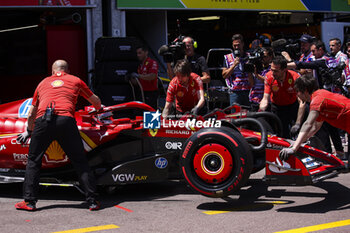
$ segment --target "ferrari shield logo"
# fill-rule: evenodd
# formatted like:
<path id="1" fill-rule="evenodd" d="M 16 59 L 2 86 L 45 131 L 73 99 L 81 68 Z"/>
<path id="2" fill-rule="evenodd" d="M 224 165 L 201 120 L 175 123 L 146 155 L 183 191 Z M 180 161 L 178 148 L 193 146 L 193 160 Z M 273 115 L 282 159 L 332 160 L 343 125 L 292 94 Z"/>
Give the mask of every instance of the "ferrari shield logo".
<path id="1" fill-rule="evenodd" d="M 290 85 L 292 84 L 293 80 L 291 79 L 289 79 L 288 82 Z"/>
<path id="2" fill-rule="evenodd" d="M 157 135 L 158 131 L 158 129 L 149 129 L 149 134 L 153 137 Z"/>

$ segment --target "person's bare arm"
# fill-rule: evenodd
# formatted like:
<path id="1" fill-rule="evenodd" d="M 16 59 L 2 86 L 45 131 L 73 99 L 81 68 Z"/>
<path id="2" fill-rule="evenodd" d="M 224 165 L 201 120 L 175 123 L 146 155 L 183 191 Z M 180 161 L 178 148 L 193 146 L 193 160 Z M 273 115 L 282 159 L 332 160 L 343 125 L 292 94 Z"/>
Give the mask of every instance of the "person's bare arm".
<path id="1" fill-rule="evenodd" d="M 204 95 L 204 91 L 202 90 L 199 91 L 200 96 L 199 100 L 196 106 L 198 109 L 202 108 L 204 106 L 205 100 Z"/>
<path id="2" fill-rule="evenodd" d="M 166 102 L 165 106 L 163 110 L 162 115 L 163 118 L 167 118 L 167 117 L 169 114 L 171 107 L 172 103 L 170 102 Z"/>
<path id="3" fill-rule="evenodd" d="M 27 130 L 32 131 L 33 131 L 34 126 L 34 122 L 36 118 L 37 110 L 38 109 L 37 106 L 34 106 L 32 105 L 29 110 L 28 112 L 27 125 Z"/>
<path id="4" fill-rule="evenodd" d="M 202 76 L 201 79 L 203 83 L 210 83 L 211 78 L 208 72 L 202 72 Z"/>
<path id="5" fill-rule="evenodd" d="M 299 106 L 298 110 L 297 117 L 295 124 L 301 125 L 301 123 L 302 123 L 305 112 L 306 107 L 306 103 L 301 100 L 298 97 Z"/>
<path id="6" fill-rule="evenodd" d="M 34 122 L 36 117 L 37 111 L 37 106 L 32 106 L 34 105 L 30 106 L 27 119 L 27 126 L 24 132 L 17 135 L 17 137 L 16 141 L 20 143 L 20 144 L 24 144 L 27 142 L 31 135 L 34 128 Z"/>
<path id="7" fill-rule="evenodd" d="M 171 63 L 167 63 L 167 73 L 169 78 L 172 79 L 175 75 L 173 69 L 171 65 Z"/>
<path id="8" fill-rule="evenodd" d="M 101 107 L 101 101 L 99 97 L 97 95 L 93 94 L 92 96 L 87 99 L 94 107 L 97 111 L 98 110 L 101 109 L 102 105 Z"/>
<path id="9" fill-rule="evenodd" d="M 149 73 L 151 74 L 141 74 L 140 73 L 139 78 L 145 80 L 150 80 L 148 81 L 153 80 L 157 78 L 157 74 L 153 73 Z"/>
<path id="10" fill-rule="evenodd" d="M 287 69 L 296 69 L 297 67 L 296 63 L 294 62 L 290 62 L 288 63 L 287 64 Z"/>
<path id="11" fill-rule="evenodd" d="M 267 109 L 270 97 L 270 94 L 264 93 L 263 98 L 260 103 L 259 106 L 259 110 L 261 111 L 265 111 Z"/>
<path id="12" fill-rule="evenodd" d="M 307 119 L 302 126 L 302 127 L 294 144 L 293 144 L 292 148 L 294 151 L 294 152 L 298 150 L 302 143 L 304 142 L 315 134 L 321 127 L 323 122 L 317 122 L 316 119 L 318 118 L 319 114 L 319 112 L 314 110 L 311 110 L 309 114 Z"/>
<path id="13" fill-rule="evenodd" d="M 282 51 L 281 54 L 287 61 L 291 61 L 292 60 L 288 52 L 284 51 Z"/>
<path id="14" fill-rule="evenodd" d="M 222 75 L 224 79 L 226 79 L 231 76 L 235 68 L 239 63 L 240 60 L 238 56 L 237 59 L 236 57 L 232 66 L 228 68 L 223 68 Z"/>
<path id="15" fill-rule="evenodd" d="M 248 81 L 250 86 L 253 87 L 255 82 L 254 81 L 253 74 L 252 73 L 248 73 Z"/>

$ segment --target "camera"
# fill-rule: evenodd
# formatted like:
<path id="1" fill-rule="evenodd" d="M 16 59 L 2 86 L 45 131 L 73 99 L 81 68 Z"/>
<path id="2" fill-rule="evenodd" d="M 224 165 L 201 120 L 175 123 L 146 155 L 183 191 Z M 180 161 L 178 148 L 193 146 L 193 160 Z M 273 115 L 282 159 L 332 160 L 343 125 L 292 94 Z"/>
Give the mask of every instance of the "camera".
<path id="1" fill-rule="evenodd" d="M 167 63 L 176 62 L 176 61 L 184 58 L 186 53 L 185 51 L 186 47 L 185 43 L 181 41 L 186 37 L 182 36 L 179 36 L 172 42 L 168 45 L 163 45 L 159 48 L 158 53 L 159 55 L 163 56 L 164 61 Z"/>
<path id="2" fill-rule="evenodd" d="M 261 71 L 263 68 L 262 61 L 264 54 L 264 53 L 263 49 L 259 47 L 255 49 L 250 52 L 248 52 L 248 56 L 244 57 L 245 58 L 240 58 L 242 62 L 244 62 L 243 68 L 243 72 L 252 73 L 254 73 L 256 67 L 257 72 Z M 241 57 L 241 54 L 239 50 L 234 50 L 233 53 L 235 57 Z"/>
<path id="3" fill-rule="evenodd" d="M 342 78 L 342 73 L 346 66 L 347 65 L 343 62 L 338 63 L 340 64 L 330 64 L 329 63 L 328 68 L 324 68 L 320 69 L 320 73 L 322 80 L 323 83 L 325 87 L 332 85 L 332 84 L 338 87 L 342 90 L 343 90 L 342 85 L 343 87 Z"/>
<path id="4" fill-rule="evenodd" d="M 255 67 L 258 73 L 259 72 L 263 70 L 263 67 L 262 60 L 264 56 L 264 50 L 261 48 L 259 47 L 255 49 L 252 51 L 247 53 L 249 54 L 247 60 L 248 60 L 244 65 L 243 70 L 244 72 L 253 73 L 255 72 Z"/>
<path id="5" fill-rule="evenodd" d="M 299 43 L 295 40 L 291 39 L 286 39 L 282 38 L 274 41 L 271 43 L 271 46 L 273 50 L 275 55 L 278 56 L 284 51 L 288 52 L 288 53 L 293 60 L 298 60 L 298 57 L 299 59 L 301 53 L 300 51 L 300 47 Z"/>

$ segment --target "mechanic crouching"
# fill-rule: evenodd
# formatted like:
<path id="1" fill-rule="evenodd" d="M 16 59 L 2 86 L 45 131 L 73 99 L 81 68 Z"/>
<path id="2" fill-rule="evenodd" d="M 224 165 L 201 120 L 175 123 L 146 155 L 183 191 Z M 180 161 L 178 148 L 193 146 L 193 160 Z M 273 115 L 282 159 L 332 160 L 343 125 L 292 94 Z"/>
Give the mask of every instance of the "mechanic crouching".
<path id="1" fill-rule="evenodd" d="M 174 100 L 176 105 L 176 115 L 190 113 L 194 115 L 201 114 L 200 110 L 203 106 L 205 102 L 204 96 L 203 85 L 200 77 L 196 74 L 191 72 L 191 66 L 190 62 L 186 59 L 182 59 L 177 62 L 174 69 L 175 76 L 170 83 L 167 92 L 166 103 L 162 113 L 163 118 L 167 118 L 171 110 Z"/>
<path id="2" fill-rule="evenodd" d="M 302 143 L 314 135 L 321 127 L 324 121 L 337 128 L 345 130 L 348 133 L 350 133 L 350 99 L 342 95 L 322 89 L 318 90 L 318 85 L 316 79 L 310 75 L 303 75 L 295 81 L 294 87 L 299 98 L 303 101 L 310 102 L 310 111 L 306 121 L 304 122 L 296 140 L 291 147 L 282 149 L 279 154 L 279 157 L 283 160 L 287 160 L 289 156 L 293 154 L 298 150 Z"/>
<path id="3" fill-rule="evenodd" d="M 81 138 L 74 118 L 75 108 L 78 96 L 80 95 L 89 101 L 97 110 L 101 109 L 101 102 L 99 98 L 91 92 L 91 91 L 83 81 L 77 77 L 68 74 L 68 65 L 66 61 L 62 60 L 56 60 L 52 66 L 52 76 L 45 78 L 37 87 L 33 96 L 32 105 L 29 109 L 27 130 L 18 136 L 17 141 L 23 144 L 31 137 L 27 162 L 23 187 L 23 191 L 24 201 L 15 204 L 16 209 L 23 210 L 32 211 L 36 210 L 36 205 L 39 187 L 40 171 L 43 155 L 53 140 L 57 140 L 60 145 L 67 155 L 77 171 L 79 177 L 79 181 L 85 193 L 88 206 L 90 210 L 96 210 L 100 208 L 100 204 L 96 199 L 96 188 L 95 179 L 88 165 Z"/>

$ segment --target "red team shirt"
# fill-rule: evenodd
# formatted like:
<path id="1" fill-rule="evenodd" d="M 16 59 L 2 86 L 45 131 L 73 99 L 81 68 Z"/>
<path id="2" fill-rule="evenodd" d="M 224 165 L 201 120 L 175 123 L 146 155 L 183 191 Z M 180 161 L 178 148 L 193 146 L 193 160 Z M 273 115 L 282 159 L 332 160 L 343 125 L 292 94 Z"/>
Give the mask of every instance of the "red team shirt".
<path id="1" fill-rule="evenodd" d="M 350 134 L 350 123 L 349 125 L 350 117 L 350 99 L 342 95 L 333 93 L 323 89 L 314 92 L 311 97 L 310 111 L 314 110 L 319 112 L 319 116 L 316 121 L 325 121 L 337 128 L 345 130 Z"/>
<path id="2" fill-rule="evenodd" d="M 269 71 L 266 75 L 265 83 L 264 92 L 271 95 L 271 102 L 277 105 L 284 106 L 293 104 L 297 99 L 297 97 L 296 93 L 294 89 L 294 84 L 295 80 L 299 77 L 299 74 L 293 71 L 289 70 L 287 70 L 285 79 L 283 83 L 280 82 L 273 78 L 272 71 Z"/>
<path id="3" fill-rule="evenodd" d="M 158 74 L 158 66 L 157 62 L 148 57 L 143 64 L 140 64 L 138 68 L 138 73 L 142 75 L 155 73 L 153 74 Z M 152 80 L 147 80 L 139 79 L 140 82 L 144 91 L 154 91 L 158 90 L 157 82 L 157 78 Z"/>
<path id="4" fill-rule="evenodd" d="M 78 96 L 81 95 L 86 99 L 90 98 L 93 94 L 91 90 L 87 86 L 80 78 L 68 74 L 64 72 L 58 72 L 53 75 L 42 80 L 35 91 L 33 98 L 32 105 L 37 106 L 38 108 L 36 118 L 43 116 L 47 107 L 51 102 L 55 102 L 55 114 L 58 115 L 65 116 L 74 117 L 75 109 L 75 105 L 77 101 Z"/>
<path id="5" fill-rule="evenodd" d="M 195 107 L 199 100 L 199 91 L 203 89 L 203 85 L 199 75 L 192 73 L 191 74 L 188 83 L 187 87 L 181 85 L 177 77 L 174 77 L 170 83 L 168 88 L 166 101 L 169 102 L 173 102 L 175 98 L 176 100 L 176 108 L 178 111 L 183 113 L 189 111 L 194 107 Z"/>

